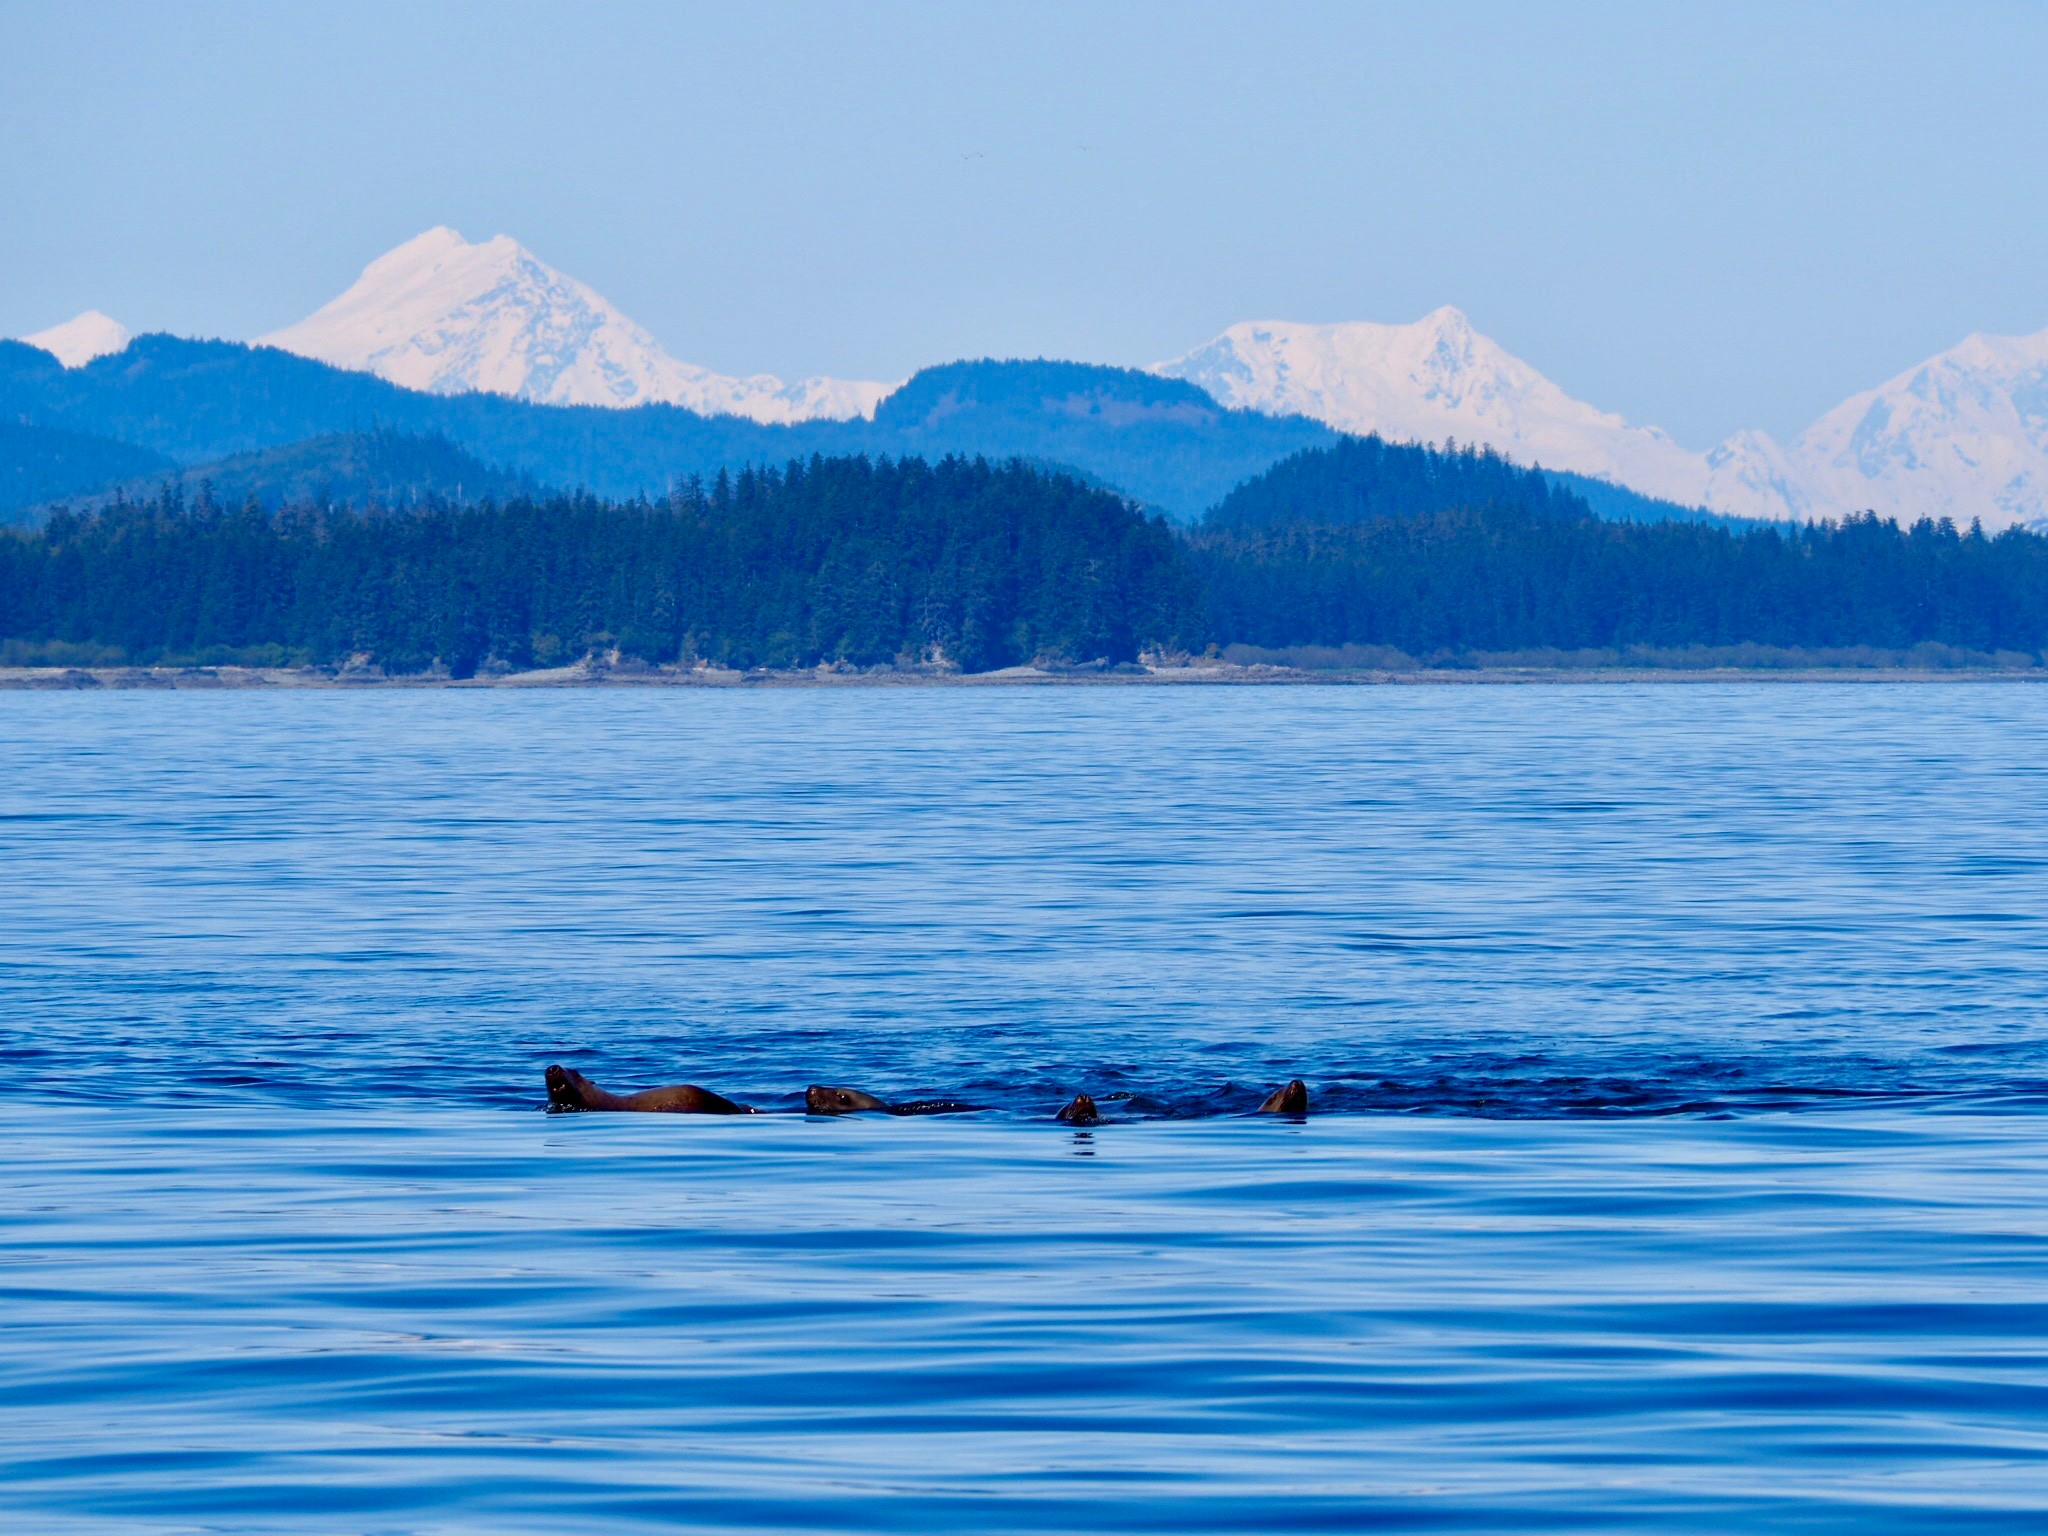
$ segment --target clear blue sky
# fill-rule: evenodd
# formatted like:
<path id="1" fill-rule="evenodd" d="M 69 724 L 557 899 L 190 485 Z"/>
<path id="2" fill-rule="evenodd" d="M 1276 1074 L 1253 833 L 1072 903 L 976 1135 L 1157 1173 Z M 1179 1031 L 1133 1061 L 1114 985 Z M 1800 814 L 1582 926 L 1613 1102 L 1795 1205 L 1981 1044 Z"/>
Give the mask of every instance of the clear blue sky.
<path id="1" fill-rule="evenodd" d="M 959 355 L 1045 355 L 1136 364 L 1179 353 L 1240 318 L 1408 320 L 1447 302 L 1578 395 L 1703 447 L 1741 425 L 1789 436 L 1843 397 L 1976 330 L 2032 333 L 2048 323 L 2048 3 L 1694 5 L 938 4 L 91 3 L 0 0 L 0 334 L 20 334 L 97 306 L 136 328 L 243 337 L 293 321 L 342 289 L 376 253 L 438 222 L 476 239 L 507 232 L 605 294 L 684 359 L 725 370 L 888 378 Z"/>

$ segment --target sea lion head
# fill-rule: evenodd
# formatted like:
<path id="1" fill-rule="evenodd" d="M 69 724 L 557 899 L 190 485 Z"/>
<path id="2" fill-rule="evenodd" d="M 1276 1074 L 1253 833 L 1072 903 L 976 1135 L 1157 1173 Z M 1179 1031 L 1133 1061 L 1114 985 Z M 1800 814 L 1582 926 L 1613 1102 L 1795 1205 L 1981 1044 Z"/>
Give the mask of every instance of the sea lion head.
<path id="1" fill-rule="evenodd" d="M 813 1085 L 806 1089 L 805 1101 L 807 1113 L 829 1115 L 864 1112 L 887 1111 L 889 1106 L 877 1097 L 859 1090 L 818 1085 Z"/>
<path id="2" fill-rule="evenodd" d="M 1057 1113 L 1056 1120 L 1067 1123 L 1089 1125 L 1098 1123 L 1100 1119 L 1098 1108 L 1091 1096 L 1085 1093 L 1080 1093 Z"/>
<path id="3" fill-rule="evenodd" d="M 545 1075 L 551 1110 L 572 1111 L 588 1108 L 593 1084 L 580 1073 L 557 1064 L 551 1064 L 546 1068 Z"/>
<path id="4" fill-rule="evenodd" d="M 1294 1079 L 1281 1088 L 1274 1091 L 1259 1107 L 1259 1113 L 1274 1113 L 1301 1116 L 1307 1114 L 1309 1107 L 1308 1092 L 1302 1079 Z"/>

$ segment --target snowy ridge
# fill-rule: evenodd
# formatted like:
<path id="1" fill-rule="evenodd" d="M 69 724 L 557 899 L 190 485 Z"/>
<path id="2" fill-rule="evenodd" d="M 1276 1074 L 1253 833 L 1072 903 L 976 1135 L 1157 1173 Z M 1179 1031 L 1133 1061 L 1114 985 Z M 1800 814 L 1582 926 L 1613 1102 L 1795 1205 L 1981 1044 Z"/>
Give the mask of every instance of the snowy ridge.
<path id="1" fill-rule="evenodd" d="M 1980 518 L 1988 530 L 2048 518 L 2048 330 L 2026 337 L 1974 336 L 1833 409 L 1795 440 L 1790 451 L 1816 506 L 1857 506 L 1903 520 L 1948 516 L 1963 525 Z"/>
<path id="2" fill-rule="evenodd" d="M 767 423 L 870 415 L 892 385 L 816 378 L 790 385 L 771 375 L 734 378 L 673 359 L 656 340 L 588 287 L 546 265 L 507 235 L 472 244 L 451 228 L 432 229 L 372 262 L 350 289 L 300 322 L 256 341 L 341 367 L 369 371 L 405 387 L 440 393 L 484 391 L 552 404 L 626 407 L 652 402 L 674 403 L 706 415 L 729 414 Z"/>
<path id="3" fill-rule="evenodd" d="M 1266 321 L 1234 325 L 1209 344 L 1150 370 L 1194 383 L 1228 406 L 1305 415 L 1350 432 L 1375 432 L 1392 440 L 1486 444 L 1522 462 L 1609 479 L 1652 495 L 1688 502 L 1696 500 L 1705 478 L 1702 461 L 1655 428 L 1641 428 L 1572 398 L 1542 374 L 1477 331 L 1461 311 L 1444 306 L 1411 325 L 1355 323 L 1319 325 Z"/>
<path id="4" fill-rule="evenodd" d="M 1343 430 L 1406 440 L 1490 445 L 1519 461 L 1603 478 L 1647 494 L 1738 516 L 1781 520 L 1841 515 L 1868 509 L 1909 522 L 1923 516 L 1982 522 L 1988 530 L 2048 520 L 2048 331 L 2023 339 L 1976 336 L 1834 409 L 1786 447 L 1758 431 L 1741 432 L 1704 454 L 1691 452 L 1657 428 L 1636 426 L 1573 398 L 1530 366 L 1473 329 L 1462 312 L 1445 307 L 1410 325 L 1255 323 L 1234 325 L 1212 342 L 1151 371 L 1195 382 L 1229 406 L 1308 416 Z"/>
<path id="5" fill-rule="evenodd" d="M 1246 322 L 1149 371 L 1195 384 L 1227 406 L 1312 417 L 1339 429 L 1401 440 L 1487 445 L 1519 461 L 1607 480 L 1655 497 L 1757 519 L 1836 517 L 1866 509 L 1909 522 L 1926 515 L 1997 530 L 2017 523 L 2048 527 L 2048 330 L 2024 338 L 1976 335 L 1836 407 L 1786 446 L 1757 431 L 1741 432 L 1703 454 L 1577 399 L 1482 333 L 1459 310 L 1444 306 L 1411 324 Z M 628 407 L 655 401 L 767 423 L 870 418 L 894 384 L 814 377 L 790 384 L 770 374 L 736 378 L 682 362 L 589 287 L 548 266 L 507 235 L 475 244 L 440 226 L 377 258 L 348 290 L 304 320 L 257 341 L 428 392 L 487 391 L 550 404 Z M 26 338 L 72 368 L 126 346 L 130 333 L 106 315 L 93 311 Z"/>
<path id="6" fill-rule="evenodd" d="M 1827 515 L 1815 507 L 1801 471 L 1783 447 L 1762 431 L 1745 430 L 1734 435 L 1703 456 L 1704 482 L 1696 499 L 1700 504 L 1725 514 L 1760 519 L 1802 519 Z"/>
<path id="7" fill-rule="evenodd" d="M 99 356 L 117 353 L 125 349 L 132 334 L 116 320 L 96 310 L 88 310 L 66 322 L 19 339 L 54 355 L 66 368 L 76 368 Z"/>

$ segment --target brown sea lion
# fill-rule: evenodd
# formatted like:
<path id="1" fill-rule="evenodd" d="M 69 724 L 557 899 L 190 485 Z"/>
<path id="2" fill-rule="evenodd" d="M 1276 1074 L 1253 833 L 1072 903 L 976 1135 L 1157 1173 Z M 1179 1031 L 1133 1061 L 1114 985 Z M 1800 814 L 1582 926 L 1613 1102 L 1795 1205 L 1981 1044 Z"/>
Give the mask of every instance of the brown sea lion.
<path id="1" fill-rule="evenodd" d="M 818 1085 L 812 1085 L 806 1089 L 805 1104 L 808 1113 L 826 1115 L 872 1112 L 891 1113 L 895 1112 L 891 1105 L 871 1094 L 858 1090 Z"/>
<path id="2" fill-rule="evenodd" d="M 1056 1121 L 1080 1125 L 1093 1125 L 1099 1123 L 1100 1115 L 1095 1101 L 1087 1093 L 1080 1093 L 1056 1114 Z"/>
<path id="3" fill-rule="evenodd" d="M 1302 1079 L 1294 1079 L 1268 1096 L 1259 1107 L 1257 1112 L 1304 1116 L 1308 1113 L 1309 1105 L 1308 1092 Z"/>
<path id="4" fill-rule="evenodd" d="M 688 1084 L 668 1085 L 621 1096 L 602 1089 L 576 1070 L 549 1064 L 545 1073 L 551 1111 L 628 1111 L 717 1114 L 750 1114 L 756 1111 L 699 1086 Z"/>

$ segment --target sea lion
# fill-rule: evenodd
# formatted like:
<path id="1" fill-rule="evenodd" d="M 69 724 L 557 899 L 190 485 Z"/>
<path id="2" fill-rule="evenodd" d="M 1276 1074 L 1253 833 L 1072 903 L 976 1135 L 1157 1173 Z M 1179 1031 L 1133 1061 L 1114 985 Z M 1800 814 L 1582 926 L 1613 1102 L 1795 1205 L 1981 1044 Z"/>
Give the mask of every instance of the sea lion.
<path id="1" fill-rule="evenodd" d="M 1260 1105 L 1257 1112 L 1305 1116 L 1309 1108 L 1308 1092 L 1302 1079 L 1294 1079 L 1268 1096 Z"/>
<path id="2" fill-rule="evenodd" d="M 694 1084 L 668 1085 L 621 1096 L 604 1090 L 573 1069 L 551 1064 L 545 1072 L 551 1111 L 629 1111 L 718 1114 L 750 1114 L 756 1111 Z"/>
<path id="3" fill-rule="evenodd" d="M 874 1095 L 859 1090 L 819 1085 L 812 1085 L 806 1089 L 805 1106 L 808 1113 L 826 1115 L 872 1112 L 894 1113 L 892 1106 Z"/>
<path id="4" fill-rule="evenodd" d="M 1056 1121 L 1079 1125 L 1093 1125 L 1099 1123 L 1101 1118 L 1095 1101 L 1086 1093 L 1080 1093 L 1056 1114 Z"/>

